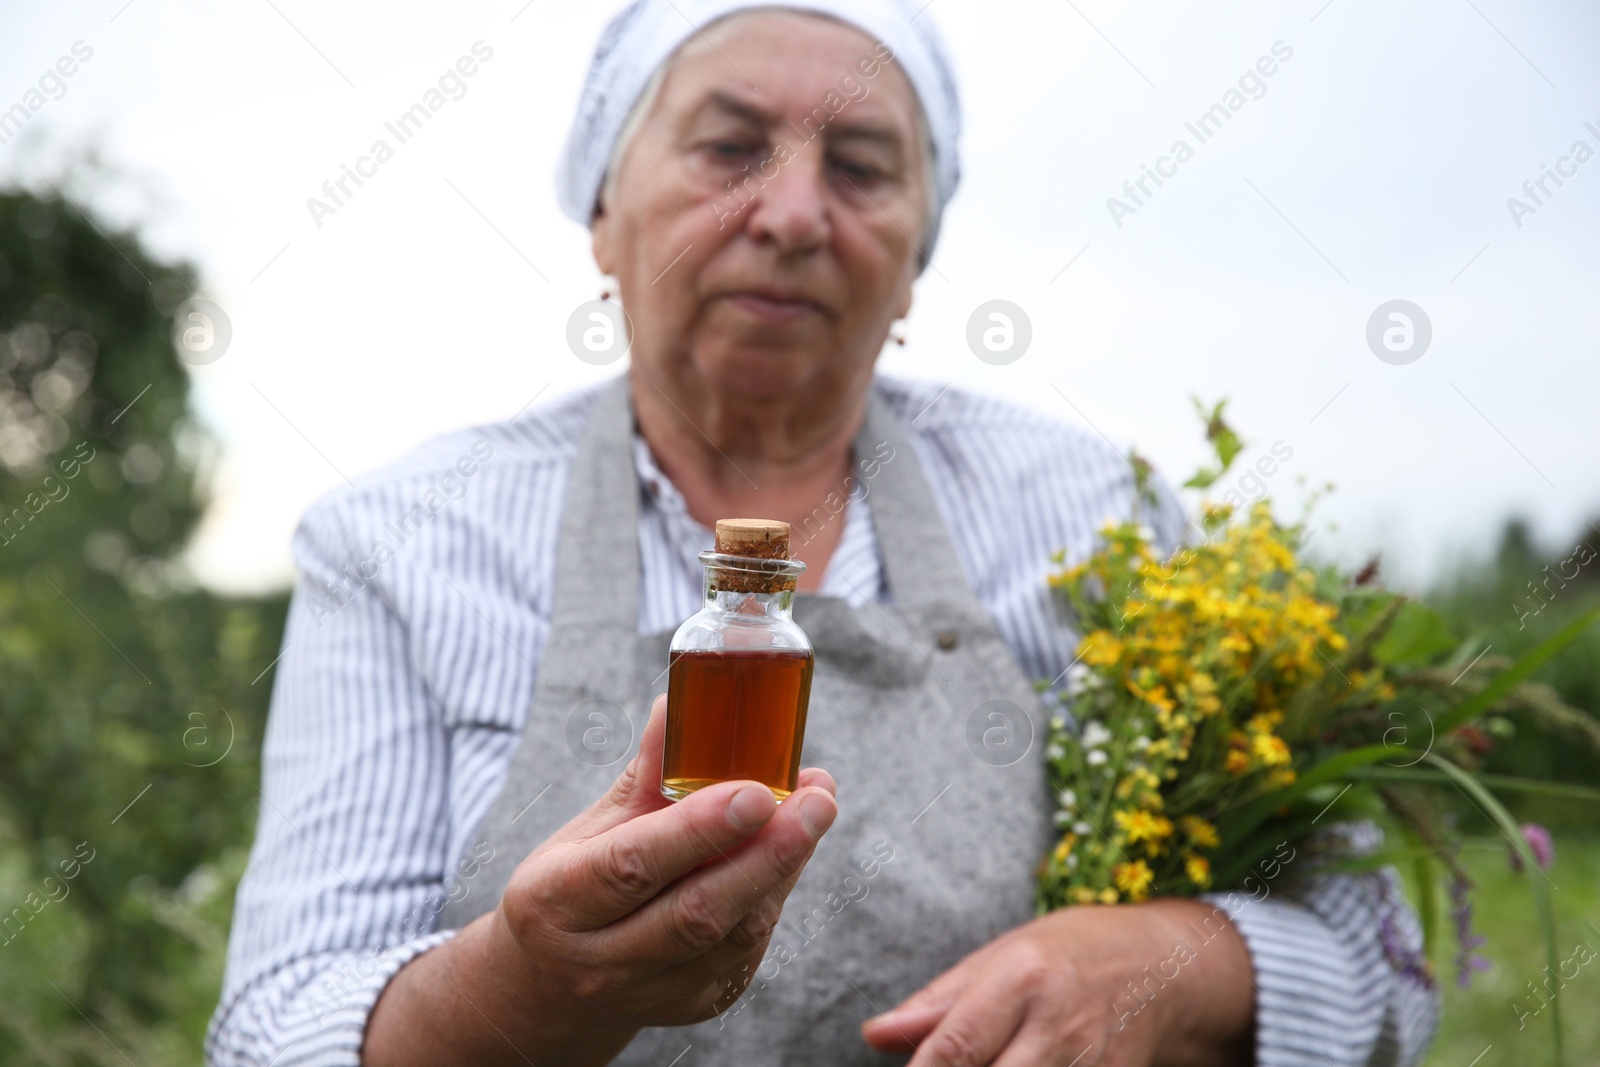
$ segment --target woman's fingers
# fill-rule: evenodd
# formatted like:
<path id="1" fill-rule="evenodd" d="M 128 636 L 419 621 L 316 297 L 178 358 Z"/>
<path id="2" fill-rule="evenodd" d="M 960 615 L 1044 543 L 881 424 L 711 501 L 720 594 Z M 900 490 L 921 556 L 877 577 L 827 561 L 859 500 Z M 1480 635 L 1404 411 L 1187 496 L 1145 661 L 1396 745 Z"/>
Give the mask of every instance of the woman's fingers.
<path id="1" fill-rule="evenodd" d="M 934 1029 L 947 1013 L 947 1007 L 929 1004 L 921 1007 L 898 1009 L 870 1019 L 862 1024 L 863 1037 L 869 1046 L 878 1051 L 888 1053 L 910 1053 Z"/>
<path id="2" fill-rule="evenodd" d="M 644 814 L 586 839 L 557 846 L 547 853 L 550 863 L 537 893 L 551 918 L 569 933 L 596 930 L 631 914 L 691 870 L 737 849 L 770 822 L 778 808 L 768 787 L 747 781 L 719 783 L 705 788 L 664 809 Z"/>
<path id="3" fill-rule="evenodd" d="M 870 1046 L 881 1051 L 909 1052 L 930 1033 L 971 985 L 975 959 L 970 957 L 943 973 L 890 1011 L 862 1023 L 863 1037 Z"/>
<path id="4" fill-rule="evenodd" d="M 666 717 L 666 695 L 661 693 L 654 700 L 642 734 L 639 749 L 603 796 L 554 835 L 551 841 L 579 841 L 596 835 L 646 813 L 661 810 L 671 804 L 660 793 Z M 805 768 L 800 771 L 797 789 L 815 785 L 836 796 L 837 788 L 832 775 L 820 768 Z"/>
<path id="5" fill-rule="evenodd" d="M 837 787 L 834 779 L 826 770 L 816 767 L 809 767 L 800 769 L 796 791 L 811 786 L 827 789 L 832 796 L 837 797 Z"/>
<path id="6" fill-rule="evenodd" d="M 789 896 L 803 871 L 803 867 L 797 869 L 751 908 L 722 941 L 701 955 L 678 965 L 664 973 L 664 977 L 681 977 L 700 984 L 716 983 L 731 973 L 752 975 L 761 962 L 768 942 Z"/>
<path id="7" fill-rule="evenodd" d="M 1022 1028 L 1028 1009 L 1028 999 L 1018 991 L 974 988 L 951 1007 L 929 1034 L 918 1042 L 916 1054 L 907 1067 L 966 1067 L 973 1064 L 992 1064 L 999 1058 Z"/>
<path id="8" fill-rule="evenodd" d="M 639 750 L 613 782 L 610 788 L 592 805 L 552 836 L 552 841 L 582 841 L 646 813 L 663 809 L 671 803 L 660 793 L 661 767 L 665 740 L 666 695 L 655 697 L 641 737 Z"/>
<path id="9" fill-rule="evenodd" d="M 603 954 L 667 967 L 702 955 L 723 942 L 759 903 L 800 871 L 838 812 L 833 796 L 821 787 L 809 787 L 791 794 L 760 832 L 738 850 L 724 849 L 720 862 L 710 863 L 681 879 L 631 915 L 597 934 Z"/>
<path id="10" fill-rule="evenodd" d="M 991 1067 L 1097 1067 L 1106 1061 L 1106 1044 L 1083 1037 L 1064 1041 L 1047 1026 L 1034 1024 L 1030 1017 Z"/>
<path id="11" fill-rule="evenodd" d="M 584 955 L 650 968 L 671 968 L 717 949 L 733 964 L 766 939 L 786 896 L 818 841 L 837 813 L 834 779 L 822 768 L 803 768 L 796 791 L 780 806 L 766 786 L 745 780 L 710 785 L 673 804 L 659 793 L 665 726 L 665 697 L 657 697 L 642 735 L 639 750 L 603 797 L 545 842 L 527 879 L 507 890 L 521 896 L 517 913 L 539 916 L 542 925 L 569 934 L 595 935 Z"/>
<path id="12" fill-rule="evenodd" d="M 668 971 L 668 975 L 690 976 L 703 983 L 714 983 L 732 973 L 743 974 L 748 980 L 760 963 L 767 943 L 789 896 L 804 870 L 803 865 L 782 881 L 749 911 L 721 942 L 703 954 Z M 797 791 L 809 787 L 823 788 L 835 796 L 836 786 L 831 776 L 820 768 L 804 768 L 799 773 Z"/>

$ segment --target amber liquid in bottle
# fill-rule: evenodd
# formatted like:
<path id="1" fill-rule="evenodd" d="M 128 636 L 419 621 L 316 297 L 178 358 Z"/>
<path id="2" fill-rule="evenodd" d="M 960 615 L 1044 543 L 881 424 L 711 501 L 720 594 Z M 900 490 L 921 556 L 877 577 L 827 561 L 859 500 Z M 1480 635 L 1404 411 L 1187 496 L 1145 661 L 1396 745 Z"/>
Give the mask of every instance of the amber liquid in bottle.
<path id="1" fill-rule="evenodd" d="M 663 759 L 662 791 L 677 799 L 707 785 L 734 779 L 752 779 L 768 786 L 780 802 L 796 788 L 814 659 L 811 651 L 758 649 L 672 652 L 669 659 L 668 716 Z"/>

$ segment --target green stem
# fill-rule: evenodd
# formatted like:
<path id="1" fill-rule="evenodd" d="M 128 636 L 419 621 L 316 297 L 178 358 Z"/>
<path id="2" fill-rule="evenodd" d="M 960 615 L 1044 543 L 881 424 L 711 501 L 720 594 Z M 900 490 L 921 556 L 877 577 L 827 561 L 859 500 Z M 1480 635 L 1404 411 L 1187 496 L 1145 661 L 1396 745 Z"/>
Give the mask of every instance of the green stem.
<path id="1" fill-rule="evenodd" d="M 1591 625 L 1600 619 L 1600 604 L 1584 613 L 1523 656 L 1509 668 L 1499 674 L 1483 689 L 1445 713 L 1436 722 L 1436 733 L 1443 733 L 1482 714 L 1576 639 Z"/>
<path id="2" fill-rule="evenodd" d="M 1555 921 L 1548 881 L 1514 818 L 1475 776 L 1437 755 L 1430 753 L 1424 759 L 1438 767 L 1497 827 L 1521 856 L 1533 892 L 1549 967 L 1552 973 L 1559 973 Z M 1554 1033 L 1556 1067 L 1561 1067 L 1564 1062 L 1559 986 L 1552 990 L 1550 1003 Z"/>
<path id="3" fill-rule="evenodd" d="M 1561 782 L 1549 782 L 1511 776 L 1478 774 L 1476 779 L 1489 789 L 1504 792 L 1517 792 L 1593 801 L 1600 801 L 1600 789 Z M 1399 768 L 1365 767 L 1348 773 L 1347 777 L 1359 781 L 1399 781 L 1444 784 L 1451 780 L 1444 773 L 1416 768 Z"/>

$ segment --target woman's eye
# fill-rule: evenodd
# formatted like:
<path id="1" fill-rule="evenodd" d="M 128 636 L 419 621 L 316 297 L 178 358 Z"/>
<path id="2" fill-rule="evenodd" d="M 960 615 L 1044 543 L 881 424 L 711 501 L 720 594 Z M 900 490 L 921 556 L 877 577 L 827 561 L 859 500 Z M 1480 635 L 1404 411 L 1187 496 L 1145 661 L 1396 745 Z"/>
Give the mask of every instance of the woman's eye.
<path id="1" fill-rule="evenodd" d="M 731 160 L 742 158 L 754 152 L 755 148 L 751 144 L 736 142 L 716 142 L 710 146 L 712 153 L 719 158 Z"/>
<path id="2" fill-rule="evenodd" d="M 877 180 L 883 176 L 881 171 L 875 166 L 871 164 L 845 160 L 836 160 L 834 164 L 845 177 L 857 183 L 863 183 Z"/>

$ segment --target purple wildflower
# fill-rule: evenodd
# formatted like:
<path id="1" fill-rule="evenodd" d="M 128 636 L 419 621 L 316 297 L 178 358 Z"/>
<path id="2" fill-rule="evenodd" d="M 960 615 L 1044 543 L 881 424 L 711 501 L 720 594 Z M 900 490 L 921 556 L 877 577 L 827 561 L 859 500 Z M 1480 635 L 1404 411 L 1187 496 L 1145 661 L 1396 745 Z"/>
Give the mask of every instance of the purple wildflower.
<path id="1" fill-rule="evenodd" d="M 1398 908 L 1390 880 L 1382 875 L 1374 875 L 1380 899 L 1378 911 L 1380 942 L 1386 958 L 1397 971 L 1430 988 L 1434 985 L 1433 967 L 1419 947 L 1414 947 L 1398 927 L 1395 920 Z"/>
<path id="2" fill-rule="evenodd" d="M 1549 831 L 1540 824 L 1532 823 L 1523 823 L 1519 829 L 1531 852 L 1537 865 L 1542 869 L 1548 869 L 1554 861 L 1553 841 Z M 1513 848 L 1510 853 L 1510 861 L 1513 870 L 1519 873 L 1523 870 L 1523 861 L 1520 849 Z"/>
<path id="3" fill-rule="evenodd" d="M 1474 951 L 1486 943 L 1487 938 L 1472 931 L 1471 922 L 1473 908 L 1470 893 L 1473 884 L 1463 876 L 1457 875 L 1451 879 L 1450 892 L 1452 903 L 1452 913 L 1458 945 L 1458 953 L 1456 961 L 1458 988 L 1469 989 L 1472 972 L 1488 970 L 1492 963 Z"/>

